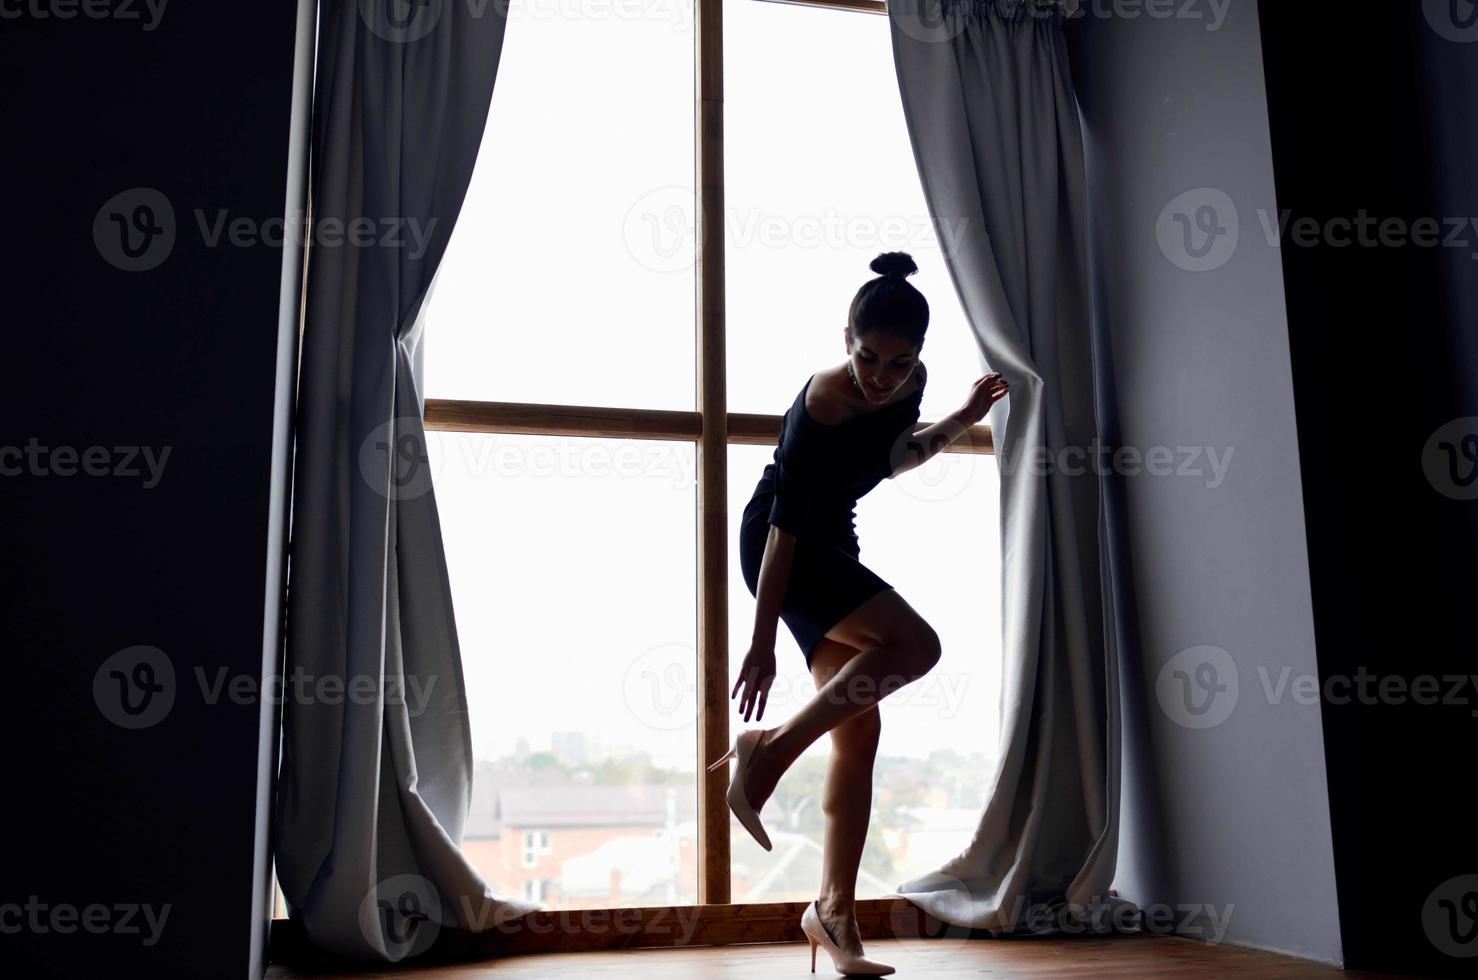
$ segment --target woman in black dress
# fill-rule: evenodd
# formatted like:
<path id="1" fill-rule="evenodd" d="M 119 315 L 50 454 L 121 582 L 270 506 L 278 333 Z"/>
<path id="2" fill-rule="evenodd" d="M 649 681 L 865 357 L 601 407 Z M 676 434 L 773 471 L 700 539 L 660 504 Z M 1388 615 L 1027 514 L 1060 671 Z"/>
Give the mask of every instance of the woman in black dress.
<path id="1" fill-rule="evenodd" d="M 737 817 L 765 848 L 771 846 L 757 815 L 789 764 L 828 730 L 834 743 L 822 800 L 826 819 L 821 893 L 801 920 L 814 956 L 817 944 L 827 948 L 839 970 L 863 974 L 892 973 L 890 966 L 865 959 L 853 909 L 855 884 L 869 818 L 872 768 L 881 727 L 877 701 L 930 670 L 941 654 L 938 635 L 888 583 L 861 563 L 854 522 L 856 501 L 883 480 L 920 465 L 983 418 L 991 405 L 1006 393 L 1006 382 L 996 373 L 977 380 L 962 407 L 931 426 L 917 428 L 926 370 L 918 358 L 930 314 L 924 296 L 905 279 L 918 269 L 909 254 L 881 254 L 870 264 L 877 277 L 864 284 L 853 299 L 844 333 L 847 362 L 811 375 L 784 416 L 779 443 L 743 513 L 739 548 L 743 575 L 757 601 L 753 637 L 730 697 L 741 694 L 740 713 L 761 719 L 775 672 L 776 619 L 784 620 L 804 655 L 819 691 L 792 719 L 775 728 L 746 730 L 713 769 L 731 757 L 739 760 L 727 797 Z"/>

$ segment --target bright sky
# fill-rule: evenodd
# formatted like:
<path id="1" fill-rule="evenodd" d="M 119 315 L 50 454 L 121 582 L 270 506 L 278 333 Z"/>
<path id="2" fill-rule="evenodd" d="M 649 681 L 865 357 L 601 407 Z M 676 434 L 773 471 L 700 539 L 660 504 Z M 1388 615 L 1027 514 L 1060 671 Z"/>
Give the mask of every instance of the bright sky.
<path id="1" fill-rule="evenodd" d="M 427 315 L 427 397 L 685 409 L 694 408 L 693 47 L 691 0 L 515 0 L 484 145 Z M 432 451 L 478 755 L 506 754 L 520 735 L 537 751 L 555 731 L 580 731 L 610 746 L 639 746 L 675 768 L 693 769 L 696 602 L 694 452 L 691 444 L 431 433 Z M 731 410 L 780 414 L 813 371 L 842 362 L 846 307 L 878 251 L 909 250 L 922 269 L 912 280 L 931 301 L 925 421 L 957 408 L 984 368 L 939 254 L 908 145 L 885 17 L 750 0 L 725 3 L 728 390 Z M 997 475 L 993 457 L 946 454 L 862 499 L 857 518 L 863 561 L 894 585 L 943 636 L 944 660 L 930 675 L 884 702 L 884 753 L 922 756 L 938 746 L 993 753 L 998 727 L 1000 621 Z M 733 447 L 730 456 L 730 657 L 736 666 L 747 648 L 754 606 L 738 565 L 737 524 L 771 448 Z M 781 669 L 763 725 L 777 724 L 814 691 L 801 656 L 782 623 L 777 651 Z"/>

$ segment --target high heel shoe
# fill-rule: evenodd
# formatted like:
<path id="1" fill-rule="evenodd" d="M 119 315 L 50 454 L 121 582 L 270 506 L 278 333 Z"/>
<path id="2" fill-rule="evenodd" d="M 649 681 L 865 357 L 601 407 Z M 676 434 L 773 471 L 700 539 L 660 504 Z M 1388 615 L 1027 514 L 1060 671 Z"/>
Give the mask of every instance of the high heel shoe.
<path id="1" fill-rule="evenodd" d="M 732 758 L 737 758 L 736 770 L 727 790 L 726 798 L 731 810 L 745 828 L 766 851 L 772 850 L 772 844 L 758 816 L 749 803 L 743 789 L 743 781 L 749 759 L 762 731 L 757 729 L 740 733 L 732 747 L 720 758 L 707 767 L 710 773 Z"/>
<path id="2" fill-rule="evenodd" d="M 811 955 L 811 971 L 815 973 L 816 951 L 818 945 L 825 949 L 831 957 L 835 969 L 843 975 L 862 976 L 883 976 L 895 972 L 895 967 L 860 956 L 853 956 L 842 951 L 833 940 L 820 917 L 817 903 L 814 899 L 807 907 L 801 918 L 801 927 L 809 942 Z"/>

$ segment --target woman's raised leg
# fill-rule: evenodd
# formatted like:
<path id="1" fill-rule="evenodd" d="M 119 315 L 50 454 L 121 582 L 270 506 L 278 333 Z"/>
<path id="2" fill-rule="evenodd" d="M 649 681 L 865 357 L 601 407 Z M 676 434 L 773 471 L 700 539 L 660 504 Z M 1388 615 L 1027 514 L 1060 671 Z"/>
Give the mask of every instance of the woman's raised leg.
<path id="1" fill-rule="evenodd" d="M 763 732 L 752 755 L 745 783 L 746 796 L 757 811 L 770 796 L 782 774 L 808 746 L 825 733 L 858 714 L 874 708 L 878 701 L 932 669 L 942 653 L 937 632 L 892 588 L 876 593 L 829 631 L 825 637 L 858 650 L 820 688 L 815 696 L 785 723 Z"/>

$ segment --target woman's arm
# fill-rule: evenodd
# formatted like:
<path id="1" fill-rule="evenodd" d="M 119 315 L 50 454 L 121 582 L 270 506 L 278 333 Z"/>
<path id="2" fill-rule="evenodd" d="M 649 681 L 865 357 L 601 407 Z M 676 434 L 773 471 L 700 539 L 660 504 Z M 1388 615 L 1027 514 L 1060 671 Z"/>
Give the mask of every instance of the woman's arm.
<path id="1" fill-rule="evenodd" d="M 889 479 L 922 465 L 947 446 L 966 434 L 973 423 L 968 422 L 961 409 L 947 415 L 937 422 L 920 427 L 916 425 L 914 432 L 906 441 L 904 459 L 888 475 Z"/>
<path id="2" fill-rule="evenodd" d="M 779 615 L 793 560 L 795 536 L 779 527 L 770 525 L 758 578 L 756 594 L 756 608 L 752 644 L 773 649 L 776 638 Z"/>
<path id="3" fill-rule="evenodd" d="M 998 372 L 981 377 L 975 382 L 965 405 L 934 423 L 914 430 L 905 440 L 903 459 L 888 475 L 889 479 L 922 465 L 947 446 L 967 434 L 970 428 L 982 421 L 992 405 L 1007 393 L 1007 384 Z"/>
<path id="4" fill-rule="evenodd" d="M 775 643 L 780 610 L 788 581 L 793 559 L 795 536 L 772 523 L 767 539 L 757 583 L 755 623 L 750 646 L 740 666 L 739 675 L 731 692 L 731 699 L 742 691 L 738 708 L 745 721 L 749 721 L 752 711 L 756 720 L 762 719 L 769 692 L 776 675 Z"/>

